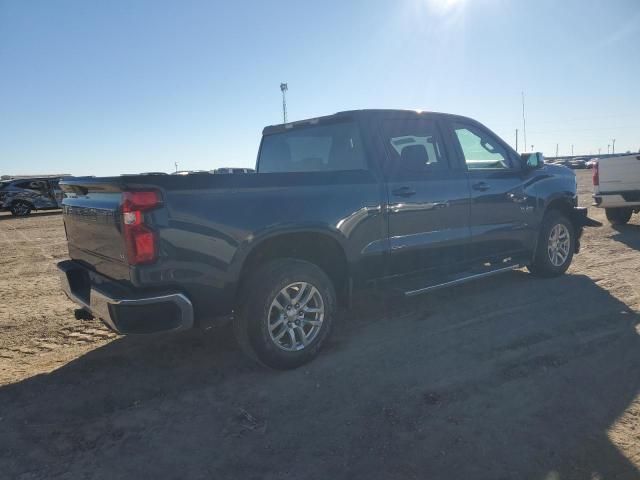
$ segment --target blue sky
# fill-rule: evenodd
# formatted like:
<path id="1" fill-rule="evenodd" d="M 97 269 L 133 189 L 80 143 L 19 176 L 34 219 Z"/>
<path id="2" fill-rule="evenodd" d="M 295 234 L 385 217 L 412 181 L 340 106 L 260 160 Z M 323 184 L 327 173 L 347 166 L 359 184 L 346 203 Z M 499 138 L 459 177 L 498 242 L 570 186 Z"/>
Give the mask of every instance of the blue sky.
<path id="1" fill-rule="evenodd" d="M 253 166 L 262 127 L 282 121 L 279 82 L 287 80 L 290 121 L 355 108 L 405 108 L 458 113 L 479 119 L 513 145 L 516 127 L 522 131 L 521 91 L 525 91 L 527 111 L 527 144 L 552 156 L 558 142 L 562 153 L 595 153 L 616 138 L 616 151 L 640 149 L 640 2 L 636 0 L 589 1 L 567 0 L 506 1 L 497 0 L 147 1 L 0 0 L 0 174 L 63 172 L 102 175 L 147 171 L 171 171 L 176 160 L 180 169 L 210 169 L 222 166 Z"/>

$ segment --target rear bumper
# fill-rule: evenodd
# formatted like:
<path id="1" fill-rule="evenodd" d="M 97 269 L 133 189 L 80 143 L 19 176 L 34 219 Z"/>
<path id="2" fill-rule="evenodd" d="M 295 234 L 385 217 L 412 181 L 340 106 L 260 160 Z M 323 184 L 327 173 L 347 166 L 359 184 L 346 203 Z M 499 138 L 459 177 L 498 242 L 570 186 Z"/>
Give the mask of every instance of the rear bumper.
<path id="1" fill-rule="evenodd" d="M 141 294 L 129 291 L 111 280 L 86 268 L 77 262 L 68 260 L 58 263 L 58 267 L 63 291 L 73 301 L 100 319 L 115 331 L 122 334 L 145 333 L 153 333 L 165 331 L 178 331 L 192 328 L 194 323 L 193 307 L 191 301 L 182 293 L 172 292 L 157 294 Z"/>
<path id="2" fill-rule="evenodd" d="M 615 192 L 597 193 L 593 195 L 594 202 L 593 205 L 602 208 L 623 208 L 640 207 L 640 191 L 628 191 L 624 192 Z"/>

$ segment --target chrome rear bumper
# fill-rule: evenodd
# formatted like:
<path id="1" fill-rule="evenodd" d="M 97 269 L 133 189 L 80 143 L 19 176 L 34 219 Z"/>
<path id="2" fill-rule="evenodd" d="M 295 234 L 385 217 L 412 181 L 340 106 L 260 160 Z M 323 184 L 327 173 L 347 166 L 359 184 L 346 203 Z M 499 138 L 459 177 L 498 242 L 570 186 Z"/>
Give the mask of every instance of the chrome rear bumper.
<path id="1" fill-rule="evenodd" d="M 192 328 L 194 324 L 193 305 L 184 294 L 178 292 L 149 295 L 142 295 L 126 291 L 123 287 L 71 260 L 58 263 L 58 267 L 63 291 L 73 301 L 99 318 L 116 332 L 124 334 L 141 333 L 154 333 L 164 331 L 178 331 Z"/>

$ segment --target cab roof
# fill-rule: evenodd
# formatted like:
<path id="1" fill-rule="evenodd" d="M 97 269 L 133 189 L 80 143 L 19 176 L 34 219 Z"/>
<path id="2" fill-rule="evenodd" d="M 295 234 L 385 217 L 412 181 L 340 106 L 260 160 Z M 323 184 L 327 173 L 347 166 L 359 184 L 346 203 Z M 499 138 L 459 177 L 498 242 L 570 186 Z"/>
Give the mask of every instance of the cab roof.
<path id="1" fill-rule="evenodd" d="M 349 119 L 361 121 L 375 119 L 390 119 L 409 118 L 416 119 L 425 118 L 446 117 L 452 119 L 465 120 L 475 122 L 473 119 L 458 115 L 445 113 L 424 111 L 420 110 L 386 109 L 361 109 L 359 110 L 353 110 L 341 111 L 331 115 L 316 117 L 283 124 L 279 124 L 267 126 L 263 129 L 263 135 L 268 135 L 276 133 L 281 133 L 299 127 L 328 123 L 341 120 Z"/>

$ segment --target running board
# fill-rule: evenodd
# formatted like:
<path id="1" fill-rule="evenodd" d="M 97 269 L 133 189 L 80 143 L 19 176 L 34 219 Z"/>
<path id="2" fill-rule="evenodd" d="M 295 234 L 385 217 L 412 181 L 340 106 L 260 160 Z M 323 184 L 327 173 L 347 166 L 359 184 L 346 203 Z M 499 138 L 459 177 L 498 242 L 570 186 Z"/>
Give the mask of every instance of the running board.
<path id="1" fill-rule="evenodd" d="M 405 297 L 410 297 L 433 291 L 438 289 L 465 283 L 478 279 L 487 277 L 521 268 L 524 265 L 517 264 L 516 264 L 501 268 L 498 269 L 471 275 L 443 283 L 404 292 Z"/>

